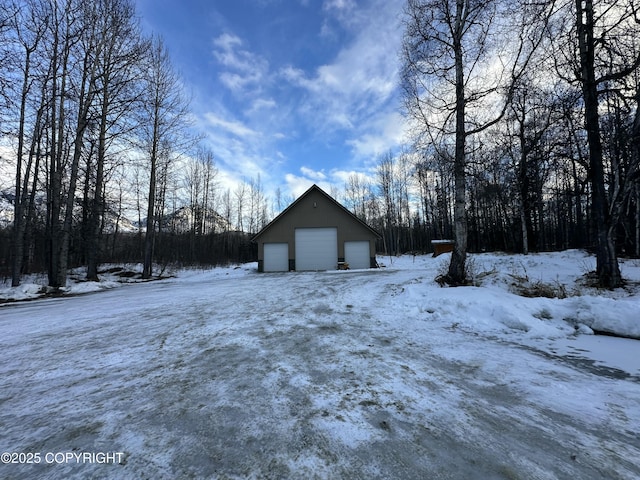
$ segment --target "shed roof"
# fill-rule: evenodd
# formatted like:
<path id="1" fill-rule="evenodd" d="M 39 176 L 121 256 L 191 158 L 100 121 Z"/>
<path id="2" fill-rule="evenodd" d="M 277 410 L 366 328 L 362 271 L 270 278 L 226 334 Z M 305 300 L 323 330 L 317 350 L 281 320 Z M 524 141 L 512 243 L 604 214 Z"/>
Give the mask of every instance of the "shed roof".
<path id="1" fill-rule="evenodd" d="M 323 195 L 328 200 L 337 206 L 347 215 L 370 231 L 376 238 L 381 238 L 381 235 L 375 230 L 355 215 L 323 190 L 318 185 L 314 184 L 286 208 L 268 224 L 250 239 L 255 242 L 267 231 L 275 224 L 282 220 L 293 208 L 312 192 L 316 191 Z"/>

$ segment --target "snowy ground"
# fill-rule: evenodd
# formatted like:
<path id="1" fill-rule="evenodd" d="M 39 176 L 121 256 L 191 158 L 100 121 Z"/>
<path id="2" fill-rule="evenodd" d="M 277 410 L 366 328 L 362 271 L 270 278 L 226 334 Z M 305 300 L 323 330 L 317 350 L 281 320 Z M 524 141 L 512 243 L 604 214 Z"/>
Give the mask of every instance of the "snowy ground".
<path id="1" fill-rule="evenodd" d="M 523 256 L 488 254 L 472 256 L 472 270 L 478 287 L 441 288 L 432 280 L 443 271 L 449 256 L 380 258 L 385 268 L 368 271 L 272 274 L 257 274 L 255 263 L 236 268 L 181 272 L 176 278 L 107 289 L 98 293 L 3 304 L 0 312 L 0 451 L 15 454 L 1 457 L 0 478 L 155 478 L 240 478 L 541 479 L 636 479 L 640 477 L 640 341 L 589 334 L 592 327 L 640 337 L 640 261 L 623 261 L 622 269 L 629 286 L 615 292 L 597 292 L 581 284 L 583 274 L 593 269 L 593 258 L 577 251 L 559 253 Z M 567 299 L 528 298 L 512 293 L 542 287 L 565 294 Z M 101 453 L 117 453 L 117 461 L 98 463 Z M 15 292 L 5 287 L 0 296 L 11 297 Z"/>

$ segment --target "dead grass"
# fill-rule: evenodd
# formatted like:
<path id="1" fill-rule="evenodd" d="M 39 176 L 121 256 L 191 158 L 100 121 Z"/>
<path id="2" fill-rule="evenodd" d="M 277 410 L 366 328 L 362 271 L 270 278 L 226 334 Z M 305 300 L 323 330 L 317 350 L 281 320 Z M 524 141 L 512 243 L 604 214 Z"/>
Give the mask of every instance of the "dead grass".
<path id="1" fill-rule="evenodd" d="M 511 288 L 513 292 L 521 296 L 531 298 L 537 298 L 541 297 L 548 298 L 554 298 L 563 299 L 568 297 L 569 295 L 565 286 L 559 282 L 547 283 L 540 281 L 531 282 L 528 278 L 512 275 L 514 280 L 511 285 Z"/>

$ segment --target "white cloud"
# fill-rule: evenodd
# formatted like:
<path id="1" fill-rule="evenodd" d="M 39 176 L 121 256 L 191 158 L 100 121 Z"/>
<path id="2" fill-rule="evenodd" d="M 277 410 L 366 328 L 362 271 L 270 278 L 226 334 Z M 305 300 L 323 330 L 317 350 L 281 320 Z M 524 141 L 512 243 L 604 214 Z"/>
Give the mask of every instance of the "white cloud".
<path id="1" fill-rule="evenodd" d="M 310 168 L 303 166 L 300 169 L 300 171 L 304 176 L 313 180 L 322 181 L 327 179 L 327 177 L 323 171 L 316 171 Z"/>
<path id="2" fill-rule="evenodd" d="M 272 109 L 276 107 L 277 105 L 275 100 L 271 98 L 266 99 L 260 98 L 256 100 L 255 100 L 252 105 L 252 111 L 264 109 Z"/>
<path id="3" fill-rule="evenodd" d="M 375 176 L 375 172 L 371 171 L 342 170 L 332 170 L 331 174 L 334 183 L 340 186 L 342 186 L 348 183 L 351 177 L 356 176 L 362 179 L 367 182 L 374 184 L 376 180 Z"/>
<path id="4" fill-rule="evenodd" d="M 322 5 L 323 21 L 319 24 L 337 32 L 333 38 L 343 42 L 331 61 L 312 67 L 303 64 L 273 65 L 263 56 L 252 51 L 246 40 L 232 33 L 221 34 L 213 40 L 213 58 L 218 62 L 218 79 L 241 105 L 242 111 L 222 107 L 221 100 L 210 102 L 207 109 L 205 129 L 218 159 L 230 178 L 250 177 L 259 173 L 267 191 L 279 186 L 297 196 L 315 182 L 329 192 L 332 186 L 343 187 L 345 172 L 358 170 L 381 154 L 394 149 L 403 141 L 397 84 L 398 56 L 402 33 L 399 16 L 404 0 L 368 0 L 356 3 L 352 0 L 325 0 Z M 330 149 L 339 144 L 351 149 L 352 156 L 340 165 L 340 170 L 324 170 L 310 162 L 301 168 L 287 163 L 296 159 L 287 158 L 282 149 L 296 138 L 310 145 L 319 140 Z M 305 134 L 316 138 L 303 138 Z"/>
<path id="5" fill-rule="evenodd" d="M 251 137 L 255 137 L 260 135 L 260 133 L 253 130 L 244 124 L 234 120 L 227 120 L 213 113 L 209 112 L 204 115 L 209 125 L 215 127 L 219 128 L 238 137 L 244 138 Z"/>
<path id="6" fill-rule="evenodd" d="M 356 4 L 354 0 L 326 0 L 323 4 L 323 10 L 335 10 L 339 11 L 350 10 L 354 8 Z"/>
<path id="7" fill-rule="evenodd" d="M 326 192 L 330 194 L 335 191 L 341 192 L 351 176 L 356 175 L 368 182 L 375 184 L 376 179 L 374 171 L 351 170 L 333 169 L 328 172 L 323 171 L 319 172 L 306 167 L 300 167 L 300 175 L 289 173 L 285 174 L 286 190 L 297 198 L 308 189 L 311 185 L 316 184 Z"/>
<path id="8" fill-rule="evenodd" d="M 205 136 L 203 143 L 213 150 L 219 173 L 217 180 L 221 188 L 234 190 L 244 181 L 260 176 L 261 182 L 268 197 L 273 197 L 273 192 L 279 187 L 283 187 L 283 178 L 282 167 L 286 159 L 282 152 L 275 147 L 274 143 L 278 140 L 277 136 L 249 124 L 241 120 L 221 104 L 213 101 L 210 105 L 212 112 L 207 112 L 200 115 L 200 129 Z"/>
<path id="9" fill-rule="evenodd" d="M 238 36 L 228 33 L 224 33 L 213 40 L 214 46 L 219 47 L 214 53 L 220 62 L 226 65 L 230 65 L 235 63 L 232 53 L 235 47 L 242 45 L 242 40 Z"/>
<path id="10" fill-rule="evenodd" d="M 352 138 L 347 140 L 347 144 L 351 146 L 356 157 L 361 158 L 366 158 L 374 160 L 398 146 L 404 143 L 406 132 L 406 119 L 395 109 L 389 109 L 389 111 L 382 111 L 376 117 L 372 119 L 367 130 Z"/>
<path id="11" fill-rule="evenodd" d="M 225 184 L 232 185 L 237 184 L 244 177 L 249 177 L 259 173 L 262 177 L 267 171 L 268 160 L 262 153 L 265 139 L 262 133 L 253 129 L 237 119 L 220 107 L 219 111 L 224 113 L 204 113 L 201 128 L 206 135 L 205 142 L 213 151 Z"/>
<path id="12" fill-rule="evenodd" d="M 233 34 L 228 33 L 224 33 L 213 40 L 214 49 L 213 54 L 222 67 L 227 69 L 221 72 L 219 76 L 221 83 L 233 92 L 238 94 L 247 92 L 247 90 L 255 89 L 260 90 L 265 77 L 267 76 L 269 68 L 269 64 L 263 57 L 242 48 L 244 43 L 241 38 Z"/>
<path id="13" fill-rule="evenodd" d="M 318 182 L 308 178 L 304 176 L 297 176 L 288 172 L 285 176 L 285 181 L 287 186 L 287 190 L 296 198 L 300 197 L 300 196 L 314 184 L 316 184 L 328 193 L 331 191 L 331 183 L 327 182 Z"/>
<path id="14" fill-rule="evenodd" d="M 311 180 L 307 178 L 293 175 L 294 174 L 287 173 L 285 176 L 285 181 L 287 186 L 287 190 L 296 198 L 300 197 L 305 191 L 315 183 Z"/>
<path id="15" fill-rule="evenodd" d="M 310 90 L 314 90 L 314 82 L 308 79 L 305 74 L 304 70 L 295 67 L 291 65 L 288 65 L 280 69 L 280 76 L 285 80 L 296 86 L 303 87 Z"/>
<path id="16" fill-rule="evenodd" d="M 354 22 L 354 18 L 357 7 L 355 0 L 325 0 L 322 6 L 323 11 L 336 18 L 342 25 L 352 25 Z M 322 28 L 325 34 L 328 27 L 326 21 Z"/>

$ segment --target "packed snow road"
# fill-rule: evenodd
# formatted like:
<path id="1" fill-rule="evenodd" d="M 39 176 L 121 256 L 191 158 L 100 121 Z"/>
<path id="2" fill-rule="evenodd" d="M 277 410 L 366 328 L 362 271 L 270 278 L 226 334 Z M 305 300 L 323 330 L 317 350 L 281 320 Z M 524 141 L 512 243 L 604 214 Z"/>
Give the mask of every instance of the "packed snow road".
<path id="1" fill-rule="evenodd" d="M 247 267 L 209 271 L 77 297 L 36 301 L 0 307 L 0 450 L 4 451 L 1 479 L 61 478 L 174 479 L 178 478 L 357 479 L 515 479 L 632 479 L 640 477 L 640 381 L 637 375 L 610 375 L 531 346 L 521 343 L 521 329 L 488 333 L 466 329 L 455 319 L 474 312 L 464 311 L 464 289 L 439 289 L 421 268 L 347 272 L 260 274 Z M 417 287 L 428 289 L 426 306 L 414 308 L 413 293 Z M 445 290 L 462 292 L 460 301 L 438 296 Z"/>

